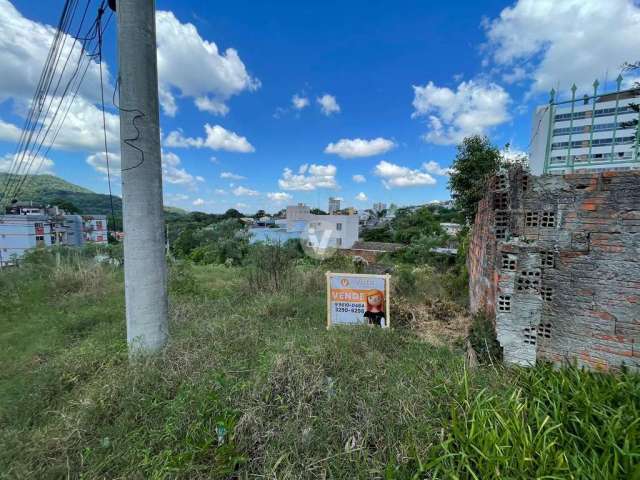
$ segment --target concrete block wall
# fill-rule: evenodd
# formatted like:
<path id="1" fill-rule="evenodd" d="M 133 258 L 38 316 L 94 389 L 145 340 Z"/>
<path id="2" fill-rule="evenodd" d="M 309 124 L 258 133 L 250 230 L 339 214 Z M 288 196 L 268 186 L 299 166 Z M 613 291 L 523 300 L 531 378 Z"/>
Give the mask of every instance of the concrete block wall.
<path id="1" fill-rule="evenodd" d="M 471 307 L 474 312 L 482 310 L 495 317 L 496 332 L 507 362 L 526 365 L 542 359 L 558 363 L 569 362 L 599 370 L 617 369 L 624 365 L 637 370 L 640 366 L 640 172 L 635 171 L 533 177 L 518 167 L 497 176 L 492 182 L 487 195 L 480 205 L 470 244 L 469 262 Z"/>

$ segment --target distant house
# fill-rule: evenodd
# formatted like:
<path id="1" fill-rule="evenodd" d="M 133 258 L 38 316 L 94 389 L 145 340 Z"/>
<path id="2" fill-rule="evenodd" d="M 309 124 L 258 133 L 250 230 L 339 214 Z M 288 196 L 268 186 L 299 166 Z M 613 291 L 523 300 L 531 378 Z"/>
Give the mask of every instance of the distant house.
<path id="1" fill-rule="evenodd" d="M 339 214 L 327 215 L 318 215 L 312 214 L 309 207 L 305 204 L 289 205 L 286 210 L 286 218 L 282 220 L 276 220 L 273 225 L 256 226 L 249 229 L 251 236 L 251 242 L 283 243 L 291 239 L 304 239 L 310 247 L 316 247 L 315 243 L 322 244 L 322 248 L 328 247 L 340 249 L 348 249 L 358 240 L 359 232 L 359 218 L 356 214 L 344 215 Z"/>
<path id="2" fill-rule="evenodd" d="M 108 244 L 107 216 L 101 215 L 86 216 L 74 215 L 67 215 L 56 207 L 50 207 L 29 203 L 16 203 L 7 209 L 7 214 L 0 216 L 0 267 L 13 264 L 24 255 L 27 250 L 58 245 L 79 246 L 87 243 Z"/>

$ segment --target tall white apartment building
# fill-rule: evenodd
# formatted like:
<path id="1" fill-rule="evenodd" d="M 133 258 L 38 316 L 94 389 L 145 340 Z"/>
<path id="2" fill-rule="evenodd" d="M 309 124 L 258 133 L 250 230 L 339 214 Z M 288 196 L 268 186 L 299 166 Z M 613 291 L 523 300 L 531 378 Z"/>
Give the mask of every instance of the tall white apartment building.
<path id="1" fill-rule="evenodd" d="M 581 97 L 575 95 L 576 87 L 572 87 L 572 99 L 565 101 L 555 101 L 552 94 L 549 104 L 537 107 L 533 119 L 530 156 L 530 170 L 535 175 L 640 168 L 640 159 L 638 153 L 638 124 L 639 114 L 632 109 L 632 104 L 640 104 L 640 89 L 620 90 L 622 78 L 618 77 L 618 91 L 604 94 L 597 94 L 598 83 L 594 83 L 594 95 Z"/>
<path id="2" fill-rule="evenodd" d="M 373 208 L 372 208 L 374 212 L 378 213 L 383 211 L 387 208 L 386 204 L 381 202 L 376 202 L 378 203 L 373 203 Z"/>
<path id="3" fill-rule="evenodd" d="M 328 212 L 329 214 L 333 214 L 340 210 L 340 206 L 341 202 L 340 198 L 333 197 L 329 197 L 328 202 Z"/>

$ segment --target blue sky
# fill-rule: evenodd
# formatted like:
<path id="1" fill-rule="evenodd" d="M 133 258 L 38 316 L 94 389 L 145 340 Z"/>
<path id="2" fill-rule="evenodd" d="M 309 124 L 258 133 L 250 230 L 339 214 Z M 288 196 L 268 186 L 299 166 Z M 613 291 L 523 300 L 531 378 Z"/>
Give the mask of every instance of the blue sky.
<path id="1" fill-rule="evenodd" d="M 498 147 L 510 142 L 513 151 L 526 151 L 530 135 L 532 107 L 545 101 L 550 86 L 566 92 L 573 81 L 585 92 L 595 77 L 614 79 L 623 61 L 640 58 L 634 39 L 640 25 L 640 8 L 630 0 L 539 0 L 430 2 L 420 1 L 224 2 L 158 0 L 158 36 L 166 203 L 191 210 L 219 212 L 233 206 L 249 213 L 261 208 L 273 212 L 294 201 L 325 208 L 329 196 L 343 197 L 343 204 L 365 208 L 378 201 L 403 205 L 448 199 L 447 172 L 462 136 L 485 132 Z M 0 61 L 8 72 L 0 80 L 0 168 L 8 166 L 15 147 L 16 133 L 43 64 L 51 34 L 43 25 L 56 25 L 63 2 L 0 1 Z M 100 125 L 96 101 L 97 85 L 93 67 L 60 139 L 42 162 L 44 170 L 99 192 L 107 191 L 100 145 Z M 117 70 L 115 21 L 106 33 L 107 95 L 110 100 Z M 109 141 L 117 155 L 117 111 L 109 108 Z M 118 177 L 114 179 L 114 192 L 120 192 Z"/>

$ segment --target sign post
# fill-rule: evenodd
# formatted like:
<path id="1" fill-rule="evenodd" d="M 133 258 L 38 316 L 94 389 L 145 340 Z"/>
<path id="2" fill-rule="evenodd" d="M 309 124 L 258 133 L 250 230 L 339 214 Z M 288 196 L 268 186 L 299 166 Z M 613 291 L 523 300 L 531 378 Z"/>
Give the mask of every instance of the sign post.
<path id="1" fill-rule="evenodd" d="M 390 275 L 338 273 L 326 272 L 327 284 L 327 328 L 337 325 L 367 325 L 384 328 L 390 328 Z"/>

